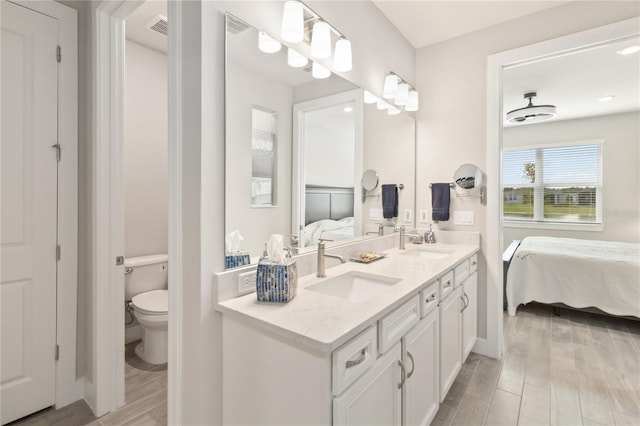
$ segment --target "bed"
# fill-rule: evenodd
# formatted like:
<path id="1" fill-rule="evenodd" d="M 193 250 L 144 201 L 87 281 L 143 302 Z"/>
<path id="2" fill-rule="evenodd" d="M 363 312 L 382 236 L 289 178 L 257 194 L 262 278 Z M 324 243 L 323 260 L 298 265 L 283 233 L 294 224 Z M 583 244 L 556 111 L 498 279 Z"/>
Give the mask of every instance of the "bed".
<path id="1" fill-rule="evenodd" d="M 527 237 L 522 240 L 509 265 L 506 288 L 509 315 L 514 316 L 519 305 L 534 301 L 544 303 L 562 303 L 574 308 L 585 308 L 594 307 L 612 315 L 640 317 L 640 244 L 616 242 L 547 237 Z"/>
<path id="2" fill-rule="evenodd" d="M 305 247 L 317 244 L 320 238 L 331 240 L 352 239 L 354 235 L 354 187 L 339 187 L 307 185 L 305 189 L 305 225 L 301 237 L 301 246 Z"/>

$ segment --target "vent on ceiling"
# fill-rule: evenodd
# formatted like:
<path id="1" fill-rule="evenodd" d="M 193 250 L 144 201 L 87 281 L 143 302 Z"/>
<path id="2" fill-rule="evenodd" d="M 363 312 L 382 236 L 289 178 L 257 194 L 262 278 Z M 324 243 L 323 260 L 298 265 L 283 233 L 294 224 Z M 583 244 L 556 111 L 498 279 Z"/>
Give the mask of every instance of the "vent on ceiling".
<path id="1" fill-rule="evenodd" d="M 149 21 L 145 26 L 147 28 L 151 30 L 161 34 L 165 36 L 167 35 L 167 18 L 162 15 L 157 15 Z"/>
<path id="2" fill-rule="evenodd" d="M 247 30 L 250 26 L 241 20 L 229 14 L 227 16 L 227 31 L 233 35 L 237 35 Z"/>

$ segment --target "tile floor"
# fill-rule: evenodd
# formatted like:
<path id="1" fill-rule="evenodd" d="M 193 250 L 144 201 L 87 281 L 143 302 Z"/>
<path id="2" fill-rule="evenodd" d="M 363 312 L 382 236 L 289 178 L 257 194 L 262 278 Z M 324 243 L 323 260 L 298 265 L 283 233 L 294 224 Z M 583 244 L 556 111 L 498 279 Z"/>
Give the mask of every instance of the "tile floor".
<path id="1" fill-rule="evenodd" d="M 474 354 L 470 355 L 440 408 L 431 425 L 640 425 L 640 321 L 627 320 L 565 309 L 560 309 L 560 316 L 554 315 L 552 306 L 531 304 L 520 309 L 515 317 L 504 316 L 505 346 L 504 360 L 500 361 Z"/>

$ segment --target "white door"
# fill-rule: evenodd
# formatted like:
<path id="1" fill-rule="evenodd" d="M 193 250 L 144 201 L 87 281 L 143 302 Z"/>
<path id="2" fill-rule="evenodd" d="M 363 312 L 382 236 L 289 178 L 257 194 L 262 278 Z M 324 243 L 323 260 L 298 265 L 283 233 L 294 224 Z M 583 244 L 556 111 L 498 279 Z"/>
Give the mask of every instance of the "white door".
<path id="1" fill-rule="evenodd" d="M 57 154 L 52 145 L 57 144 L 57 20 L 7 1 L 1 3 L 1 144 L 0 148 L 1 168 L 1 227 L 0 231 L 1 251 L 0 295 L 1 379 L 1 420 L 3 424 L 54 404 L 55 392 L 56 314 L 56 288 Z"/>
<path id="2" fill-rule="evenodd" d="M 440 402 L 442 402 L 461 368 L 462 348 L 462 316 L 461 312 L 462 304 L 461 299 L 462 293 L 460 285 L 455 290 L 446 297 L 441 303 L 439 308 L 440 314 Z"/>
<path id="3" fill-rule="evenodd" d="M 463 286 L 465 306 L 463 313 L 463 353 L 462 362 L 466 361 L 469 354 L 475 345 L 477 338 L 477 272 L 474 272 L 464 281 Z"/>
<path id="4" fill-rule="evenodd" d="M 401 424 L 401 390 L 399 386 L 402 380 L 400 364 L 401 356 L 401 345 L 398 343 L 377 360 L 371 369 L 339 396 L 334 398 L 333 405 L 333 425 L 382 425 L 389 426 Z"/>
<path id="5" fill-rule="evenodd" d="M 436 308 L 404 337 L 406 351 L 404 361 L 408 370 L 405 388 L 404 406 L 405 410 L 404 419 L 404 424 L 408 426 L 423 425 L 429 425 L 435 416 L 439 406 L 439 365 L 438 358 L 439 334 L 438 311 Z"/>

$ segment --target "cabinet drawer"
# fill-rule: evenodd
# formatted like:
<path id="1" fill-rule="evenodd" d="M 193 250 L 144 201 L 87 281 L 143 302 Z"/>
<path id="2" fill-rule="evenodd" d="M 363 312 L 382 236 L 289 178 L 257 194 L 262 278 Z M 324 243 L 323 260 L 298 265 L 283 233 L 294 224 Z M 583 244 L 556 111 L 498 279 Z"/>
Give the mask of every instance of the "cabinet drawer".
<path id="1" fill-rule="evenodd" d="M 453 271 L 449 271 L 439 279 L 440 295 L 439 299 L 442 300 L 453 290 L 454 286 L 453 275 Z"/>
<path id="2" fill-rule="evenodd" d="M 475 254 L 470 257 L 470 270 L 469 272 L 470 274 L 477 270 L 478 264 L 477 266 L 478 260 L 478 256 L 479 255 Z"/>
<path id="3" fill-rule="evenodd" d="M 438 296 L 439 290 L 437 283 L 433 283 L 423 290 L 421 292 L 421 303 L 422 313 L 421 317 L 424 318 L 432 311 L 437 307 L 439 300 Z"/>
<path id="4" fill-rule="evenodd" d="M 379 353 L 383 353 L 395 343 L 420 320 L 420 296 L 419 294 L 395 310 L 379 321 L 378 332 Z"/>
<path id="5" fill-rule="evenodd" d="M 469 275 L 469 259 L 465 259 L 462 263 L 455 267 L 454 273 L 455 285 L 456 286 L 457 286 L 461 284 Z"/>
<path id="6" fill-rule="evenodd" d="M 332 388 L 333 394 L 337 396 L 369 369 L 375 363 L 377 356 L 377 331 L 375 326 L 371 326 L 332 353 Z"/>

